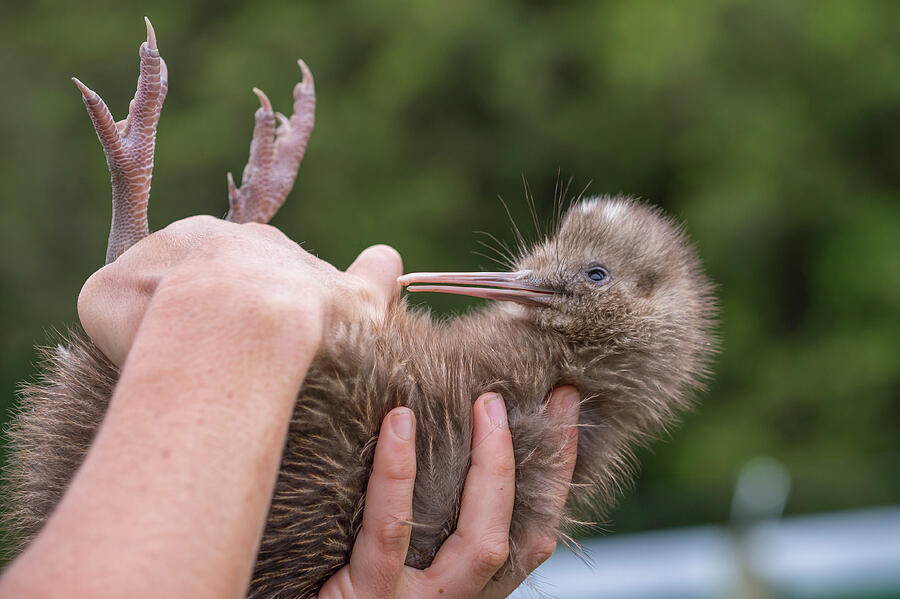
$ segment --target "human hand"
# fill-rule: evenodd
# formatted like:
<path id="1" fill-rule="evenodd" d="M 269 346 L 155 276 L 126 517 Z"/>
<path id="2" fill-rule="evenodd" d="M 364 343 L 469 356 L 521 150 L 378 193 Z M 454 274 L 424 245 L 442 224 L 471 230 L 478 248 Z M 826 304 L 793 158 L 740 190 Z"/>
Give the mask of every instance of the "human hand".
<path id="1" fill-rule="evenodd" d="M 515 488 L 515 463 L 504 403 L 498 394 L 483 394 L 475 403 L 471 467 L 466 480 L 457 530 L 446 540 L 427 569 L 418 570 L 405 565 L 411 530 L 413 492 L 415 479 L 415 424 L 412 412 L 407 408 L 395 408 L 384 419 L 376 448 L 372 472 L 368 485 L 362 526 L 354 546 L 349 563 L 327 581 L 318 595 L 319 599 L 393 599 L 397 598 L 494 599 L 508 596 L 528 574 L 550 556 L 556 546 L 556 538 L 528 530 L 517 542 L 527 573 L 511 573 L 499 580 L 491 579 L 506 561 Z M 549 411 L 566 449 L 559 467 L 560 480 L 570 481 L 576 460 L 577 442 L 578 394 L 574 387 L 564 386 L 553 391 L 549 401 Z M 558 517 L 562 514 L 569 488 L 561 485 L 554 497 L 549 498 Z"/>
<path id="2" fill-rule="evenodd" d="M 113 262 L 94 273 L 84 285 L 78 299 L 78 313 L 85 331 L 111 361 L 122 366 L 149 304 L 162 291 L 170 290 L 168 297 L 175 298 L 172 309 L 200 313 L 205 309 L 233 310 L 236 318 L 245 318 L 251 313 L 260 318 L 280 319 L 284 323 L 303 322 L 310 325 L 304 334 L 318 338 L 331 322 L 346 319 L 350 314 L 363 313 L 377 319 L 400 294 L 396 278 L 402 274 L 402 262 L 397 252 L 386 246 L 373 246 L 362 252 L 345 273 L 308 253 L 274 227 L 255 223 L 237 224 L 206 216 L 197 216 L 178 221 L 140 241 Z"/>

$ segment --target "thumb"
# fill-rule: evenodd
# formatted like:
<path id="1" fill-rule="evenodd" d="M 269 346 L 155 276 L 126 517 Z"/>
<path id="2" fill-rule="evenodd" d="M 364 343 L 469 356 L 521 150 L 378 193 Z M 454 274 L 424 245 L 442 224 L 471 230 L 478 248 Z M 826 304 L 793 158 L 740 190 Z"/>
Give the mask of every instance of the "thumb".
<path id="1" fill-rule="evenodd" d="M 400 292 L 400 286 L 396 279 L 403 274 L 402 258 L 396 250 L 386 245 L 374 245 L 364 250 L 348 268 L 346 272 L 361 278 L 370 285 L 379 303 L 386 306 L 396 300 Z"/>

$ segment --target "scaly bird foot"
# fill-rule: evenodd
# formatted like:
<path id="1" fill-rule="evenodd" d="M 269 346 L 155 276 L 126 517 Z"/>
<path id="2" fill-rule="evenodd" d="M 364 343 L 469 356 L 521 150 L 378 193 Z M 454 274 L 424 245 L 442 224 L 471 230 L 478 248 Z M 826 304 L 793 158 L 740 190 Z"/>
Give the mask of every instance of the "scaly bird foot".
<path id="1" fill-rule="evenodd" d="M 226 220 L 239 223 L 250 222 L 267 223 L 284 202 L 293 185 L 301 161 L 314 126 L 315 96 L 313 77 L 307 66 L 302 60 L 297 60 L 302 73 L 302 79 L 294 88 L 293 114 L 289 119 L 280 113 L 274 113 L 270 101 L 261 90 L 253 89 L 260 101 L 261 107 L 255 112 L 255 125 L 251 143 L 249 160 L 243 172 L 241 187 L 236 187 L 231 172 L 227 174 L 230 209 Z M 275 125 L 276 117 L 279 122 L 277 129 Z"/>
<path id="2" fill-rule="evenodd" d="M 147 29 L 147 41 L 140 46 L 140 72 L 135 95 L 129 106 L 128 117 L 116 123 L 107 106 L 100 97 L 77 79 L 73 79 L 83 95 L 83 99 L 106 156 L 111 177 L 113 201 L 112 220 L 106 258 L 107 265 L 132 245 L 149 234 L 147 211 L 152 172 L 156 132 L 162 106 L 167 90 L 167 68 L 158 51 L 155 33 L 149 19 L 145 18 Z"/>

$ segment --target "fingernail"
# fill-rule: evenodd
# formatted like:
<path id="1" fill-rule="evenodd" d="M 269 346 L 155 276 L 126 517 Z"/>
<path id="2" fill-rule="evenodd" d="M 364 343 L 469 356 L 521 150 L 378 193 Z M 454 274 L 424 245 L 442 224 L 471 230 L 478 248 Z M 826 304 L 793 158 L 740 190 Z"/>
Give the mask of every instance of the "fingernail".
<path id="1" fill-rule="evenodd" d="M 391 415 L 391 421 L 392 428 L 395 434 L 402 440 L 408 440 L 411 438 L 413 429 L 412 412 L 407 408 L 401 408 Z"/>
<path id="2" fill-rule="evenodd" d="M 494 426 L 501 427 L 506 426 L 507 422 L 507 415 L 504 402 L 501 396 L 495 393 L 486 399 L 484 403 L 485 408 L 491 421 Z"/>
<path id="3" fill-rule="evenodd" d="M 577 389 L 571 386 L 566 385 L 553 390 L 549 407 L 550 417 L 558 419 L 570 420 L 576 417 L 580 406 L 580 395 Z"/>
<path id="4" fill-rule="evenodd" d="M 564 402 L 569 409 L 576 406 L 580 400 L 580 395 L 578 391 L 573 387 L 567 387 L 563 392 L 562 397 Z"/>

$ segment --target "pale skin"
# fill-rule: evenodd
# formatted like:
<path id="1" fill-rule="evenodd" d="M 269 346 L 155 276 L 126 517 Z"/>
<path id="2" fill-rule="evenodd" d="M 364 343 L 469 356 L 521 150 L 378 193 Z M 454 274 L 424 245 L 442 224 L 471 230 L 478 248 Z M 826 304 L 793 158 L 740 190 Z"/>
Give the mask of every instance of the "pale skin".
<path id="1" fill-rule="evenodd" d="M 49 597 L 64 590 L 67 597 L 242 597 L 246 593 L 275 481 L 290 415 L 308 367 L 331 323 L 355 313 L 378 319 L 400 293 L 396 279 L 403 271 L 398 253 L 382 245 L 369 248 L 343 273 L 309 254 L 274 228 L 258 224 L 235 224 L 207 217 L 182 220 L 142 240 L 87 281 L 79 298 L 79 316 L 88 335 L 123 369 L 106 417 L 85 461 L 59 505 L 37 538 L 0 578 L 0 596 Z M 446 540 L 429 569 L 415 570 L 404 565 L 409 540 L 415 465 L 415 418 L 407 408 L 396 408 L 386 416 L 376 449 L 361 529 L 349 562 L 321 588 L 321 599 L 506 597 L 522 580 L 521 575 L 492 579 L 505 560 L 515 485 L 515 465 L 502 397 L 487 393 L 475 401 L 472 465 L 466 482 L 458 530 Z M 569 480 L 575 463 L 578 395 L 572 387 L 560 387 L 551 394 L 550 411 L 569 450 L 560 464 L 561 479 Z M 555 538 L 528 533 L 520 542 L 530 570 L 552 554 Z M 551 501 L 561 515 L 567 492 L 562 487 Z"/>

